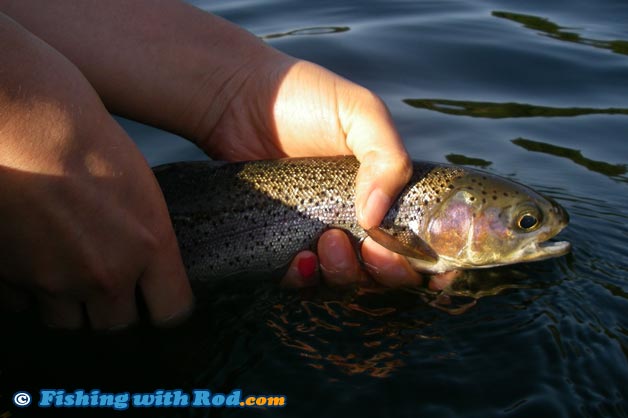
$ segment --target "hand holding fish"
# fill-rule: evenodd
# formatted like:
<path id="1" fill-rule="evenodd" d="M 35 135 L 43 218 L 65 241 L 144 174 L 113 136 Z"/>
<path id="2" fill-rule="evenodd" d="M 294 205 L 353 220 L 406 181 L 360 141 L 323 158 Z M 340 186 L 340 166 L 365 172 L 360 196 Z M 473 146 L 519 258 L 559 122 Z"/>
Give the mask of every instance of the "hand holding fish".
<path id="1" fill-rule="evenodd" d="M 379 225 L 394 199 L 406 184 L 412 172 L 410 161 L 388 112 L 381 100 L 369 91 L 315 64 L 298 60 L 271 50 L 267 61 L 255 68 L 255 76 L 248 77 L 217 123 L 199 143 L 210 155 L 222 160 L 235 161 L 290 157 L 343 155 L 355 155 L 361 163 L 356 180 L 356 212 L 360 225 L 366 229 Z M 323 234 L 318 244 L 321 276 L 330 284 L 345 284 L 359 281 L 362 276 L 353 246 L 345 234 L 337 230 L 331 230 Z M 373 276 L 380 282 L 393 286 L 416 284 L 420 282 L 420 277 L 403 258 L 368 239 L 363 244 L 363 258 Z M 308 252 L 297 255 L 283 283 L 292 286 L 312 285 L 315 281 L 302 271 L 304 262 L 317 263 L 315 253 Z"/>
<path id="2" fill-rule="evenodd" d="M 371 93 L 315 65 L 290 58 L 270 48 L 254 36 L 221 19 L 185 4 L 173 1 L 76 1 L 4 0 L 0 2 L 0 20 L 3 82 L 0 88 L 3 202 L 0 209 L 4 218 L 0 302 L 14 303 L 25 290 L 39 302 L 46 322 L 53 326 L 73 328 L 83 326 L 86 320 L 96 329 L 123 326 L 136 321 L 135 291 L 142 291 L 152 320 L 162 322 L 190 311 L 192 297 L 163 199 L 150 170 L 130 139 L 110 116 L 109 111 L 172 131 L 198 143 L 210 156 L 232 160 L 308 155 L 355 154 L 362 163 L 357 179 L 357 215 L 363 227 L 376 226 L 411 173 L 410 163 L 384 105 Z M 345 235 L 337 230 L 327 232 L 318 243 L 323 276 L 334 284 L 356 275 L 359 266 Z M 383 277 L 418 279 L 418 275 L 392 253 L 366 241 L 363 257 Z M 288 275 L 286 281 L 294 285 L 308 284 Z M 297 255 L 297 262 L 311 253 Z"/>

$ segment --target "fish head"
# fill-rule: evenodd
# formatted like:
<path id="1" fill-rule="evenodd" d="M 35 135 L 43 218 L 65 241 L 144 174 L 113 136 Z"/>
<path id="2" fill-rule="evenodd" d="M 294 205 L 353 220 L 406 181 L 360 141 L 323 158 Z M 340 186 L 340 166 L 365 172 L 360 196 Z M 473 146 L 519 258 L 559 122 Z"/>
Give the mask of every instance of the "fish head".
<path id="1" fill-rule="evenodd" d="M 452 181 L 446 194 L 431 211 L 424 235 L 426 241 L 440 257 L 439 266 L 433 270 L 442 271 L 457 269 L 482 268 L 516 263 L 541 260 L 564 255 L 570 251 L 570 244 L 566 242 L 548 242 L 568 224 L 569 218 L 567 212 L 555 201 L 525 186 L 501 177 L 478 171 L 466 170 Z"/>

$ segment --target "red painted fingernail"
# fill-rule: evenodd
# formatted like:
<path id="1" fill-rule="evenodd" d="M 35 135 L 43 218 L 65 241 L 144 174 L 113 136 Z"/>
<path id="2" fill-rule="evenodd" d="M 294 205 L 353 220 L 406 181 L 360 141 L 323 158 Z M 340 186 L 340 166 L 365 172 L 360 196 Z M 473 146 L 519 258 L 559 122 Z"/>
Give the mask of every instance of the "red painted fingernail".
<path id="1" fill-rule="evenodd" d="M 300 258 L 297 265 L 299 273 L 303 278 L 309 278 L 313 276 L 316 270 L 316 259 L 313 255 L 308 257 L 304 257 Z"/>

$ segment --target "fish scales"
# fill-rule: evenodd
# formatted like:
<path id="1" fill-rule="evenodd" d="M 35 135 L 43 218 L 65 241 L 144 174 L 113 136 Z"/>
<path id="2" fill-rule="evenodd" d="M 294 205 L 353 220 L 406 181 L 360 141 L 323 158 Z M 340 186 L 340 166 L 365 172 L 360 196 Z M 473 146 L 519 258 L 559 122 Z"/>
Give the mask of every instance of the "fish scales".
<path id="1" fill-rule="evenodd" d="M 315 249 L 317 240 L 323 231 L 332 227 L 346 230 L 357 242 L 368 235 L 357 223 L 354 204 L 355 194 L 354 186 L 359 164 L 354 157 L 327 157 L 323 158 L 300 158 L 233 163 L 201 162 L 173 163 L 154 169 L 166 200 L 188 275 L 202 280 L 248 272 L 270 273 L 285 269 L 294 255 L 300 250 Z M 524 187 L 500 178 L 488 180 L 481 172 L 451 165 L 415 161 L 413 176 L 383 220 L 381 230 L 405 245 L 413 245 L 414 240 L 428 239 L 437 225 L 440 235 L 432 237 L 433 242 L 439 244 L 440 264 L 431 269 L 431 262 L 416 262 L 419 269 L 436 271 L 445 270 L 451 266 L 473 268 L 473 262 L 455 260 L 455 251 L 468 259 L 469 246 L 451 249 L 459 241 L 472 241 L 472 235 L 487 234 L 484 230 L 472 231 L 470 218 L 486 211 L 492 194 L 497 205 L 497 189 L 510 191 L 514 186 L 518 193 L 529 193 Z M 435 225 L 434 217 L 450 217 Z M 495 187 L 479 186 L 484 182 Z M 460 204 L 461 199 L 466 201 L 467 206 Z M 510 201 L 502 205 L 510 208 Z"/>
<path id="2" fill-rule="evenodd" d="M 355 193 L 354 185 L 359 163 L 353 158 L 309 159 L 305 158 L 223 164 L 211 162 L 175 163 L 156 169 L 156 174 L 166 198 L 185 264 L 189 274 L 196 277 L 223 277 L 245 271 L 269 271 L 284 268 L 297 251 L 314 248 L 318 236 L 325 230 L 334 227 L 348 231 L 358 241 L 367 235 L 357 223 L 354 204 Z M 421 211 L 412 211 L 417 201 L 426 207 L 459 173 L 459 169 L 448 170 L 444 168 L 428 176 L 435 164 L 423 163 L 415 166 L 413 178 L 414 187 L 405 190 L 384 221 L 383 226 L 389 227 L 396 222 L 404 229 L 411 222 L 424 222 Z"/>

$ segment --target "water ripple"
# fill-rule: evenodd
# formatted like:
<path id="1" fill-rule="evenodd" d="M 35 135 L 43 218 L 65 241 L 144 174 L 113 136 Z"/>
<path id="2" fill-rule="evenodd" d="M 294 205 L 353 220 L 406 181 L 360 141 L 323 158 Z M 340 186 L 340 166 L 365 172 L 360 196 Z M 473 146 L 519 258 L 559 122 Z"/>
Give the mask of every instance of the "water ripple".
<path id="1" fill-rule="evenodd" d="M 304 36 L 323 35 L 339 33 L 346 32 L 350 30 L 350 28 L 346 26 L 322 26 L 320 27 L 310 27 L 297 29 L 289 31 L 270 34 L 260 36 L 261 39 L 267 40 L 285 37 L 290 36 Z"/>
<path id="2" fill-rule="evenodd" d="M 602 114 L 615 115 L 628 115 L 628 108 L 601 108 L 567 107 L 563 108 L 557 107 L 552 107 L 512 102 L 489 102 L 454 100 L 441 99 L 404 99 L 403 102 L 415 108 L 425 109 L 447 114 L 459 116 L 467 116 L 479 118 L 490 118 L 494 119 L 511 118 L 554 117 L 572 117 L 586 115 Z"/>
<path id="3" fill-rule="evenodd" d="M 569 28 L 561 26 L 546 18 L 531 15 L 515 13 L 503 11 L 493 11 L 492 16 L 509 20 L 520 24 L 529 29 L 537 31 L 544 35 L 557 40 L 585 45 L 608 50 L 614 53 L 624 55 L 628 55 L 628 41 L 624 40 L 604 40 L 588 38 L 582 36 L 576 32 L 576 28 Z"/>
<path id="4" fill-rule="evenodd" d="M 592 171 L 606 175 L 610 177 L 625 175 L 628 169 L 626 164 L 611 164 L 606 162 L 593 160 L 583 156 L 581 151 L 565 147 L 558 146 L 538 141 L 534 141 L 526 138 L 518 138 L 511 141 L 514 144 L 532 152 L 539 152 L 571 160 L 571 161 Z"/>

